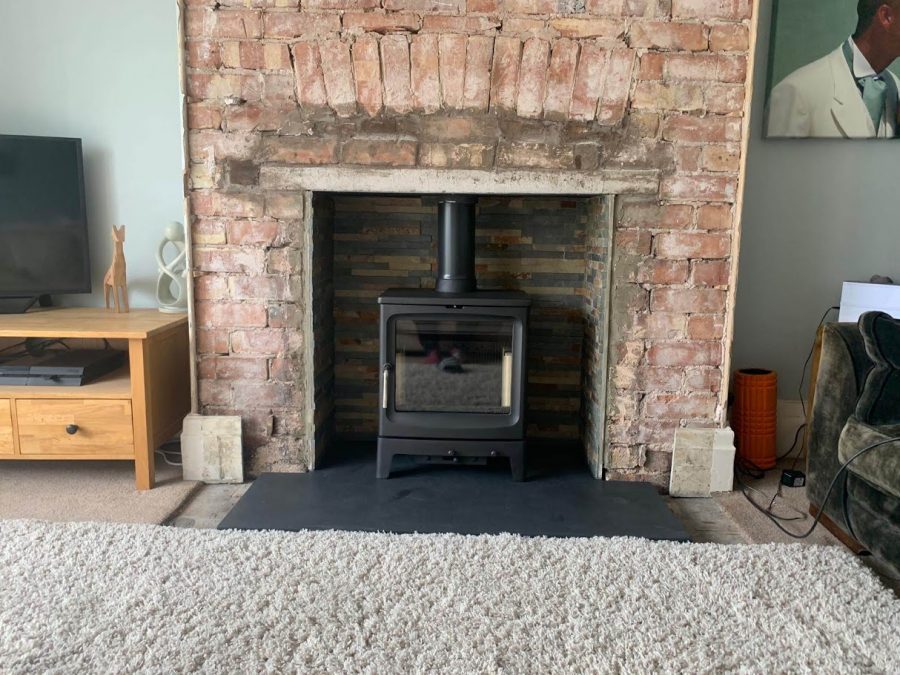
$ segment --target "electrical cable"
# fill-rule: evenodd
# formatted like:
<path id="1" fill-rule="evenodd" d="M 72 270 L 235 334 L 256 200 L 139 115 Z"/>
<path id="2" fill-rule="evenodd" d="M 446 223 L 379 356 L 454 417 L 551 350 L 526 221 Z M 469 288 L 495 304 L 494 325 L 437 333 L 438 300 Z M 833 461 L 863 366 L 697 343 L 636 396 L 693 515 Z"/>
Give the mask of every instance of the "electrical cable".
<path id="1" fill-rule="evenodd" d="M 167 452 L 161 449 L 156 449 L 155 453 L 160 455 L 163 459 L 167 465 L 180 467 L 184 464 L 180 461 L 170 460 L 167 454 Z M 178 452 L 178 456 L 180 459 L 180 452 Z M 174 454 L 173 451 L 169 451 L 169 452 Z"/>
<path id="2" fill-rule="evenodd" d="M 812 534 L 824 513 L 825 506 L 838 480 L 844 473 L 852 462 L 864 454 L 882 446 L 893 443 L 900 443 L 900 437 L 894 437 L 870 445 L 857 452 L 842 465 L 830 483 L 822 501 L 822 505 L 809 529 L 804 533 L 800 534 L 792 532 L 778 522 L 779 518 L 769 512 L 753 500 L 744 489 L 742 492 L 751 505 L 772 521 L 774 525 L 787 535 L 796 539 L 804 539 Z M 738 481 L 744 487 L 743 483 Z"/>

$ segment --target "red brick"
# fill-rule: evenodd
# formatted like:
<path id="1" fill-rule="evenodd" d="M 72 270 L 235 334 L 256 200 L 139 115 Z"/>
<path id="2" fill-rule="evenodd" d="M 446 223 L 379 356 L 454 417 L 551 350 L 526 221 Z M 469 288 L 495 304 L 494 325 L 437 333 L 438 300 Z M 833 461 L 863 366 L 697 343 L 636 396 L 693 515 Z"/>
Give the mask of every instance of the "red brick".
<path id="1" fill-rule="evenodd" d="M 220 274 L 214 272 L 209 274 L 202 274 L 194 278 L 194 296 L 195 300 L 228 300 L 228 293 L 227 278 Z"/>
<path id="2" fill-rule="evenodd" d="M 440 35 L 439 42 L 440 77 L 442 95 L 442 100 L 445 107 L 456 109 L 461 109 L 463 105 L 464 95 L 466 52 L 467 37 L 460 35 Z"/>
<path id="3" fill-rule="evenodd" d="M 222 116 L 221 109 L 217 107 L 203 104 L 189 104 L 187 109 L 188 125 L 188 129 L 207 129 L 205 128 L 217 129 L 221 126 L 222 120 Z"/>
<path id="4" fill-rule="evenodd" d="M 677 171 L 683 173 L 692 173 L 700 171 L 701 167 L 701 160 L 702 146 L 691 146 L 677 145 L 675 148 L 675 163 Z"/>
<path id="5" fill-rule="evenodd" d="M 688 391 L 703 391 L 717 393 L 721 390 L 722 380 L 722 374 L 719 368 L 700 367 L 685 369 L 685 389 Z M 706 317 L 695 317 L 698 319 Z"/>
<path id="6" fill-rule="evenodd" d="M 353 115 L 356 111 L 356 98 L 349 44 L 340 40 L 324 40 L 319 42 L 319 48 L 323 75 L 328 104 L 338 115 L 344 117 Z"/>
<path id="7" fill-rule="evenodd" d="M 224 354 L 229 352 L 229 334 L 227 330 L 215 329 L 196 329 L 197 347 L 199 354 Z"/>
<path id="8" fill-rule="evenodd" d="M 723 311 L 725 306 L 725 292 L 717 289 L 699 288 L 672 288 L 660 287 L 652 290 L 651 295 L 650 307 L 652 312 L 712 313 Z"/>
<path id="9" fill-rule="evenodd" d="M 724 323 L 721 315 L 695 315 L 688 318 L 687 331 L 688 337 L 693 340 L 720 340 L 724 335 Z"/>
<path id="10" fill-rule="evenodd" d="M 247 247 L 273 244 L 278 236 L 280 229 L 278 223 L 272 220 L 236 220 L 229 223 L 226 230 L 229 244 Z M 258 264 L 255 269 L 258 273 L 263 271 L 263 264 Z"/>
<path id="11" fill-rule="evenodd" d="M 751 0 L 672 0 L 672 18 L 696 18 L 707 19 L 711 18 L 733 20 L 750 19 L 751 11 Z"/>
<path id="12" fill-rule="evenodd" d="M 514 110 L 516 106 L 518 77 L 522 46 L 519 38 L 509 37 L 497 37 L 494 42 L 494 53 L 491 77 L 490 107 L 492 111 L 508 112 Z"/>
<path id="13" fill-rule="evenodd" d="M 282 329 L 270 329 L 242 330 L 234 331 L 231 335 L 232 352 L 239 354 L 247 354 L 272 355 L 284 353 L 288 348 L 287 332 Z"/>
<path id="14" fill-rule="evenodd" d="M 597 38 L 620 39 L 625 33 L 625 22 L 621 19 L 593 18 L 558 18 L 550 21 L 550 27 L 559 33 L 561 37 L 580 39 L 591 38 Z"/>
<path id="15" fill-rule="evenodd" d="M 687 282 L 689 274 L 689 263 L 685 260 L 669 260 L 649 259 L 642 262 L 638 267 L 636 281 L 640 283 L 673 285 Z"/>
<path id="16" fill-rule="evenodd" d="M 513 14 L 555 14 L 558 10 L 558 4 L 557 0 L 504 0 L 503 6 L 506 12 Z"/>
<path id="17" fill-rule="evenodd" d="M 530 37 L 524 44 L 520 68 L 519 84 L 517 102 L 517 113 L 520 117 L 531 118 L 539 118 L 543 109 L 543 101 L 545 97 L 550 57 L 550 45 L 548 41 Z"/>
<path id="18" fill-rule="evenodd" d="M 703 170 L 715 172 L 738 172 L 740 165 L 740 148 L 736 145 L 707 145 L 702 147 L 702 152 L 700 162 L 700 166 Z"/>
<path id="19" fill-rule="evenodd" d="M 649 52 L 640 57 L 640 64 L 638 74 L 638 79 L 649 81 L 662 80 L 664 75 L 665 55 L 661 53 L 653 52 Z"/>
<path id="20" fill-rule="evenodd" d="M 730 278 L 730 262 L 726 260 L 697 260 L 693 264 L 692 282 L 698 286 L 727 286 Z"/>
<path id="21" fill-rule="evenodd" d="M 717 78 L 720 82 L 733 83 L 744 83 L 747 78 L 747 58 L 743 55 L 735 55 L 733 56 L 720 56 L 718 60 L 718 69 Z"/>
<path id="22" fill-rule="evenodd" d="M 231 382 L 201 379 L 198 383 L 199 397 L 202 404 L 206 406 L 213 405 L 231 405 L 233 397 L 233 386 Z"/>
<path id="23" fill-rule="evenodd" d="M 291 300 L 287 277 L 283 275 L 267 276 L 253 275 L 246 276 L 233 276 L 228 279 L 228 284 L 231 298 L 235 300 L 273 300 L 278 301 Z"/>
<path id="24" fill-rule="evenodd" d="M 350 10 L 363 10 L 376 8 L 380 6 L 380 0 L 301 0 L 301 4 L 304 10 L 311 9 L 327 9 Z"/>
<path id="25" fill-rule="evenodd" d="M 352 50 L 353 66 L 357 101 L 360 107 L 370 116 L 375 116 L 380 112 L 383 106 L 382 94 L 381 71 L 378 42 L 372 35 L 365 35 L 360 37 L 354 42 Z"/>
<path id="26" fill-rule="evenodd" d="M 233 357 L 221 357 L 207 360 L 214 364 L 214 373 L 217 380 L 252 380 L 265 381 L 269 375 L 266 361 L 262 359 Z"/>
<path id="27" fill-rule="evenodd" d="M 254 303 L 230 302 L 210 302 L 203 301 L 195 303 L 197 326 L 209 328 L 246 327 L 265 327 L 267 319 L 266 307 L 262 304 Z"/>
<path id="28" fill-rule="evenodd" d="M 497 14 L 500 10 L 501 0 L 467 0 L 465 10 L 467 14 L 477 13 L 492 14 Z"/>
<path id="29" fill-rule="evenodd" d="M 541 19 L 514 17 L 503 18 L 502 27 L 503 34 L 516 35 L 524 37 L 548 37 L 550 32 L 547 26 L 547 22 Z"/>
<path id="30" fill-rule="evenodd" d="M 361 31 L 383 33 L 408 31 L 415 32 L 421 28 L 421 20 L 419 16 L 414 14 L 394 13 L 389 14 L 368 12 L 364 13 L 348 12 L 343 15 L 343 24 L 344 30 L 355 32 Z"/>
<path id="31" fill-rule="evenodd" d="M 337 162 L 337 142 L 334 138 L 299 136 L 270 136 L 265 139 L 263 147 L 263 155 L 266 161 L 295 164 L 312 165 L 332 164 Z"/>
<path id="32" fill-rule="evenodd" d="M 493 34 L 500 25 L 500 20 L 482 16 L 451 16 L 430 14 L 423 17 L 422 30 L 426 32 L 455 33 L 473 34 L 478 33 Z"/>
<path id="33" fill-rule="evenodd" d="M 678 259 L 693 259 L 700 258 L 711 259 L 728 257 L 730 253 L 731 241 L 729 235 L 689 232 L 659 234 L 656 238 L 656 255 L 661 258 Z"/>
<path id="34" fill-rule="evenodd" d="M 375 139 L 353 139 L 343 144 L 341 159 L 343 163 L 352 164 L 394 166 L 414 166 L 416 162 L 416 143 L 412 141 L 399 141 Z"/>
<path id="35" fill-rule="evenodd" d="M 571 103 L 578 52 L 578 42 L 566 39 L 561 39 L 554 43 L 551 55 L 545 100 L 543 106 L 545 119 L 564 120 L 568 117 L 569 108 Z"/>
<path id="36" fill-rule="evenodd" d="M 482 169 L 491 168 L 493 164 L 495 147 L 490 144 L 466 143 L 421 143 L 419 150 L 419 166 L 438 168 L 463 168 Z"/>
<path id="37" fill-rule="evenodd" d="M 732 51 L 743 52 L 749 50 L 749 32 L 746 26 L 738 24 L 717 24 L 710 27 L 709 40 L 709 47 L 711 51 L 720 52 L 727 52 Z"/>
<path id="38" fill-rule="evenodd" d="M 587 42 L 582 44 L 580 58 L 576 70 L 570 113 L 570 118 L 581 121 L 592 121 L 596 118 L 597 105 L 602 89 L 603 76 L 607 64 L 608 52 L 595 43 Z"/>
<path id="39" fill-rule="evenodd" d="M 191 206 L 193 214 L 201 216 L 219 216 L 256 218 L 262 216 L 263 208 L 263 198 L 261 194 L 246 193 L 204 192 L 194 191 L 191 195 Z"/>
<path id="40" fill-rule="evenodd" d="M 661 195 L 666 199 L 671 199 L 705 201 L 720 201 L 731 202 L 735 199 L 736 189 L 736 181 L 734 177 L 718 175 L 677 175 L 664 178 L 661 187 Z"/>
<path id="41" fill-rule="evenodd" d="M 556 144 L 524 143 L 501 143 L 497 150 L 497 165 L 503 167 L 556 169 L 574 169 L 574 154 L 571 147 L 560 146 Z"/>
<path id="42" fill-rule="evenodd" d="M 694 142 L 698 143 L 705 142 L 722 142 L 728 139 L 728 119 L 720 117 L 698 117 L 690 115 L 675 115 L 665 119 L 663 126 L 662 136 L 664 140 Z"/>
<path id="43" fill-rule="evenodd" d="M 311 42 L 299 42 L 293 46 L 297 101 L 301 107 L 324 108 L 327 104 L 327 96 L 322 72 L 318 44 Z"/>
<path id="44" fill-rule="evenodd" d="M 713 84 L 704 89 L 704 98 L 706 110 L 710 113 L 719 114 L 730 114 L 742 112 L 745 102 L 745 89 L 743 85 L 723 84 Z"/>
<path id="45" fill-rule="evenodd" d="M 284 408 L 292 405 L 293 386 L 281 383 L 267 382 L 259 384 L 244 383 L 234 388 L 234 405 L 239 408 L 252 408 L 259 409 Z"/>
<path id="46" fill-rule="evenodd" d="M 632 101 L 632 106 L 638 109 L 684 111 L 700 111 L 705 108 L 704 95 L 704 88 L 701 84 L 678 82 L 674 83 L 664 82 L 647 82 L 641 81 L 636 84 Z"/>
<path id="47" fill-rule="evenodd" d="M 692 207 L 685 205 L 661 205 L 657 203 L 626 202 L 622 206 L 618 218 L 620 227 L 634 227 L 650 229 L 684 229 L 690 227 L 692 223 Z"/>
<path id="48" fill-rule="evenodd" d="M 493 47 L 493 38 L 482 36 L 471 36 L 467 41 L 465 74 L 463 96 L 463 105 L 466 110 L 474 112 L 487 112 L 490 94 L 490 76 Z"/>
<path id="49" fill-rule="evenodd" d="M 305 210 L 305 196 L 301 193 L 292 191 L 290 192 L 270 192 L 266 194 L 265 201 L 265 212 L 267 216 L 279 219 L 299 219 L 303 217 Z"/>
<path id="50" fill-rule="evenodd" d="M 720 61 L 717 56 L 706 54 L 668 54 L 664 57 L 663 77 L 667 80 L 685 80 L 714 81 L 718 79 Z"/>
<path id="51" fill-rule="evenodd" d="M 264 271 L 264 258 L 262 249 L 235 247 L 215 247 L 211 248 L 195 247 L 193 253 L 193 260 L 195 268 L 200 271 L 209 272 L 255 274 Z"/>
<path id="52" fill-rule="evenodd" d="M 262 25 L 260 12 L 252 10 L 221 10 L 213 11 L 208 9 L 188 8 L 185 13 L 185 33 L 190 37 L 237 38 L 257 38 L 262 36 Z"/>
<path id="53" fill-rule="evenodd" d="M 213 245 L 226 243 L 225 226 L 221 219 L 208 219 L 195 217 L 192 226 L 192 245 Z"/>
<path id="54" fill-rule="evenodd" d="M 339 32 L 341 28 L 340 17 L 335 14 L 316 14 L 288 12 L 267 12 L 264 16 L 264 35 L 268 38 L 286 38 L 309 37 Z"/>
<path id="55" fill-rule="evenodd" d="M 596 119 L 599 124 L 612 125 L 620 123 L 624 117 L 632 80 L 635 58 L 635 51 L 628 49 L 614 49 L 609 52 L 603 84 L 599 99 Z"/>
<path id="56" fill-rule="evenodd" d="M 654 21 L 635 21 L 629 31 L 629 45 L 634 48 L 639 48 L 684 51 L 704 51 L 708 48 L 707 33 L 703 24 Z"/>
<path id="57" fill-rule="evenodd" d="M 465 11 L 466 5 L 465 0 L 383 0 L 383 5 L 386 10 L 391 11 L 407 11 L 425 13 L 439 12 L 452 13 L 461 13 Z"/>
<path id="58" fill-rule="evenodd" d="M 195 41 L 193 40 L 186 43 L 186 63 L 188 67 L 193 68 L 216 69 L 222 65 L 219 43 L 210 41 Z"/>
<path id="59" fill-rule="evenodd" d="M 381 54 L 384 90 L 384 104 L 386 109 L 393 113 L 401 114 L 408 113 L 412 108 L 412 95 L 410 89 L 410 73 L 409 44 L 406 36 L 391 34 L 381 39 Z"/>
<path id="60" fill-rule="evenodd" d="M 439 69 L 438 37 L 435 33 L 413 36 L 410 49 L 411 79 L 411 86 L 414 107 L 428 113 L 437 112 L 441 107 L 441 99 Z"/>
<path id="61" fill-rule="evenodd" d="M 722 344 L 698 341 L 691 342 L 665 342 L 652 344 L 647 351 L 647 361 L 650 366 L 681 367 L 695 365 L 701 365 L 716 366 L 720 365 L 722 356 Z"/>
<path id="62" fill-rule="evenodd" d="M 662 393 L 652 393 L 644 399 L 644 414 L 651 418 L 676 419 L 710 419 L 714 416 L 719 397 L 713 394 L 695 394 L 691 395 Z"/>
<path id="63" fill-rule="evenodd" d="M 617 254 L 645 256 L 650 255 L 652 244 L 652 237 L 651 233 L 645 231 L 631 230 L 617 230 L 614 235 L 615 246 L 614 248 Z"/>
<path id="64" fill-rule="evenodd" d="M 224 128 L 228 131 L 271 131 L 280 128 L 285 118 L 292 112 L 296 110 L 296 105 L 285 101 L 284 104 L 272 105 L 267 104 L 263 105 L 245 104 L 238 106 L 230 106 L 225 109 Z"/>
<path id="65" fill-rule="evenodd" d="M 698 228 L 706 230 L 715 230 L 730 229 L 732 225 L 732 209 L 731 205 L 725 204 L 710 204 L 700 208 L 698 216 Z"/>

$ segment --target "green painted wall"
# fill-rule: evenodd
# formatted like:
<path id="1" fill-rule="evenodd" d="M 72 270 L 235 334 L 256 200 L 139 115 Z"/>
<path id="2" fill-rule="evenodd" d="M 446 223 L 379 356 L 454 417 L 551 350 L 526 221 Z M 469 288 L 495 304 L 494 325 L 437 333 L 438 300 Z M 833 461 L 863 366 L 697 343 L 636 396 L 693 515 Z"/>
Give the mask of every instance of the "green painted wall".
<path id="1" fill-rule="evenodd" d="M 154 255 L 165 223 L 182 219 L 181 107 L 178 80 L 177 12 L 175 0 L 144 2 L 133 0 L 0 0 L 0 133 L 83 138 L 94 291 L 93 296 L 60 296 L 61 303 L 102 304 L 102 278 L 111 258 L 110 225 L 127 225 L 126 254 L 131 299 L 134 306 L 155 306 L 156 265 Z"/>
<path id="2" fill-rule="evenodd" d="M 795 70 L 833 51 L 854 32 L 857 23 L 856 0 L 776 0 L 775 6 L 772 38 L 769 45 L 771 50 L 769 89 Z M 900 76 L 900 62 L 890 68 Z"/>

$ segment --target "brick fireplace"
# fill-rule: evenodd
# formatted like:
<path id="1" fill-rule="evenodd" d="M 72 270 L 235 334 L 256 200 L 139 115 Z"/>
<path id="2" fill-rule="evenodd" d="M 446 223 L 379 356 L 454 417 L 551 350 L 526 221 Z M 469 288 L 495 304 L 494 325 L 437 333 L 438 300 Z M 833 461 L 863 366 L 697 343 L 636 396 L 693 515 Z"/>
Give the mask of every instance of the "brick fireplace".
<path id="1" fill-rule="evenodd" d="M 335 358 L 354 346 L 337 334 L 323 342 L 323 325 L 341 318 L 337 250 L 351 241 L 357 256 L 368 240 L 402 235 L 402 225 L 366 233 L 356 218 L 353 240 L 335 238 L 340 214 L 370 194 L 382 195 L 374 213 L 385 213 L 385 202 L 441 192 L 493 195 L 496 204 L 553 199 L 604 214 L 611 238 L 581 241 L 579 316 L 585 326 L 578 380 L 580 411 L 543 417 L 562 436 L 579 427 L 593 465 L 608 478 L 667 482 L 675 428 L 724 425 L 739 186 L 752 2 L 740 0 L 188 0 L 185 17 L 193 268 L 199 402 L 201 413 L 242 415 L 251 470 L 302 470 L 313 466 L 324 415 L 352 428 L 351 400 L 321 385 L 324 376 L 339 377 Z M 525 237 L 527 228 L 565 228 L 556 219 L 537 219 L 508 237 Z M 549 275 L 572 273 L 571 261 L 552 270 L 552 257 L 541 261 Z M 495 246 L 516 246 L 502 234 L 488 234 Z M 513 284 L 499 272 L 494 281 L 500 286 Z M 354 278 L 379 279 L 377 271 Z"/>

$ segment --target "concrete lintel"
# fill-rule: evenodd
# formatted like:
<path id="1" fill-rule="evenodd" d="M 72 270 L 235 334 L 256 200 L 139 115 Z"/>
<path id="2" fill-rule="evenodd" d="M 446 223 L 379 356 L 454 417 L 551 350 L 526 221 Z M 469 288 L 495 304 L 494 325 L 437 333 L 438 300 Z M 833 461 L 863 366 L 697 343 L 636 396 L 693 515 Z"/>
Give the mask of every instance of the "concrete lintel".
<path id="1" fill-rule="evenodd" d="M 353 192 L 431 194 L 454 193 L 537 195 L 573 195 L 658 194 L 660 181 L 659 171 L 612 170 L 589 173 L 561 171 L 416 169 L 398 169 L 351 167 L 299 167 L 270 165 L 261 167 L 260 184 L 264 189 L 281 190 L 301 190 L 331 192 Z"/>

